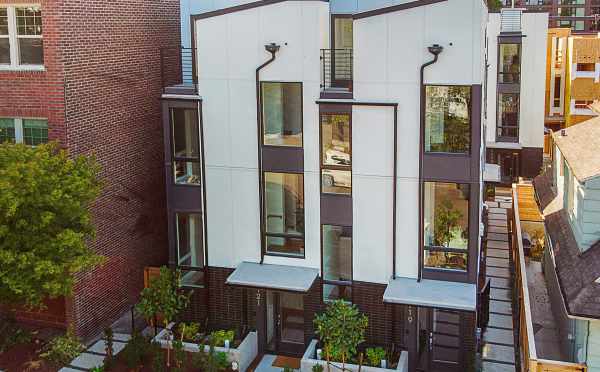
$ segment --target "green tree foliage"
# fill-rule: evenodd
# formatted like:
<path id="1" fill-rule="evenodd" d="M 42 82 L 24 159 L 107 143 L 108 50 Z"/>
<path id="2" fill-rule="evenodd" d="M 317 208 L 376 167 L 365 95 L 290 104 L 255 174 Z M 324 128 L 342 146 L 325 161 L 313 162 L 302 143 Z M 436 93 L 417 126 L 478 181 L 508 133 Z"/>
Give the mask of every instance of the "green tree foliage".
<path id="1" fill-rule="evenodd" d="M 324 345 L 324 349 L 328 363 L 331 359 L 342 362 L 342 369 L 345 368 L 345 363 L 356 354 L 358 345 L 364 341 L 364 334 L 368 326 L 368 319 L 366 315 L 360 313 L 356 306 L 347 303 L 342 300 L 336 300 L 330 304 L 325 312 L 316 316 L 314 320 L 316 331 Z"/>
<path id="2" fill-rule="evenodd" d="M 436 208 L 435 215 L 435 229 L 434 234 L 435 244 L 438 246 L 449 247 L 451 241 L 453 237 L 453 229 L 460 226 L 460 220 L 463 214 L 459 211 L 454 209 L 452 202 L 448 199 L 444 199 Z"/>
<path id="3" fill-rule="evenodd" d="M 86 242 L 94 237 L 94 228 L 92 224 L 89 206 L 100 193 L 101 185 L 98 178 L 99 166 L 93 157 L 80 156 L 72 157 L 54 143 L 32 147 L 20 144 L 0 143 L 0 302 L 14 304 L 24 304 L 31 307 L 42 307 L 44 298 L 71 294 L 74 280 L 73 274 L 92 267 L 103 261 L 101 257 L 96 255 L 87 247 Z"/>
<path id="4" fill-rule="evenodd" d="M 488 8 L 490 12 L 495 12 L 500 10 L 502 6 L 502 4 L 501 0 L 487 0 Z"/>

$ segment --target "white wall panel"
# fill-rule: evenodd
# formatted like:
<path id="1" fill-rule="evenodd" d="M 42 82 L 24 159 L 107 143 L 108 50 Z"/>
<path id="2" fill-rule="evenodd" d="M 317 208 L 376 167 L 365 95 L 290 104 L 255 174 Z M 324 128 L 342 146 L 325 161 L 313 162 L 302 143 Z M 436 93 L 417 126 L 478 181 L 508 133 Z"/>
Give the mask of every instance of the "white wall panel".
<path id="1" fill-rule="evenodd" d="M 256 86 L 253 81 L 243 80 L 229 80 L 229 87 L 229 122 L 231 130 L 230 139 L 230 144 L 224 144 L 231 150 L 231 160 L 230 165 L 234 167 L 240 167 L 256 169 L 258 168 L 257 150 L 258 146 L 256 114 Z M 218 121 L 213 124 L 220 126 Z"/>
<path id="2" fill-rule="evenodd" d="M 231 222 L 233 219 L 233 204 L 231 178 L 231 170 L 226 168 L 222 168 L 206 167 L 207 228 L 208 254 L 209 265 L 214 266 L 231 267 L 234 253 L 233 248 L 233 227 Z"/>
<path id="3" fill-rule="evenodd" d="M 354 139 L 352 145 L 352 170 L 354 175 L 367 175 L 392 177 L 393 173 L 393 107 L 376 107 L 354 106 L 352 117 L 353 122 L 352 129 L 352 138 Z M 353 196 L 356 197 L 359 190 L 353 189 Z"/>
<path id="4" fill-rule="evenodd" d="M 207 80 L 200 81 L 200 93 L 203 97 L 203 118 L 205 153 L 205 162 L 206 166 L 227 166 L 231 164 L 230 127 L 230 103 L 229 99 L 230 95 L 230 90 L 229 81 L 223 79 Z"/>
<path id="5" fill-rule="evenodd" d="M 378 283 L 387 283 L 391 277 L 392 265 L 390 258 L 392 254 L 392 199 L 392 178 L 388 177 L 358 176 L 353 174 L 353 276 L 354 280 Z"/>
<path id="6" fill-rule="evenodd" d="M 231 170 L 232 200 L 232 208 L 233 238 L 231 250 L 232 255 L 227 263 L 232 267 L 236 267 L 241 261 L 260 262 L 260 249 L 256 250 L 260 245 L 260 215 L 258 191 L 258 171 L 240 168 Z M 212 246 L 208 256 L 210 261 L 210 255 L 213 251 L 222 249 L 222 247 L 216 246 Z M 253 189 L 255 192 L 248 192 Z"/>
<path id="7" fill-rule="evenodd" d="M 397 265 L 397 277 L 403 277 L 416 278 L 418 265 L 418 246 L 419 242 L 418 229 L 418 197 L 417 199 L 419 183 L 417 179 L 409 179 L 403 178 L 398 180 L 397 189 L 397 225 L 396 229 L 397 235 Z"/>

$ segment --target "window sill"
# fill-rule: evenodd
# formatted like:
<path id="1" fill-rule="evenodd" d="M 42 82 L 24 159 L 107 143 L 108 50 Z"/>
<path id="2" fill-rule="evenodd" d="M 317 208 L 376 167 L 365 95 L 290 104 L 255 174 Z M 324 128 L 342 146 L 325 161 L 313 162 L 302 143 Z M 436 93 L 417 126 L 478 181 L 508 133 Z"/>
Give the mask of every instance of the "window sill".
<path id="1" fill-rule="evenodd" d="M 0 65 L 0 72 L 5 72 L 3 71 L 10 72 L 45 72 L 45 66 L 43 65 L 21 65 L 17 66 L 7 65 Z"/>

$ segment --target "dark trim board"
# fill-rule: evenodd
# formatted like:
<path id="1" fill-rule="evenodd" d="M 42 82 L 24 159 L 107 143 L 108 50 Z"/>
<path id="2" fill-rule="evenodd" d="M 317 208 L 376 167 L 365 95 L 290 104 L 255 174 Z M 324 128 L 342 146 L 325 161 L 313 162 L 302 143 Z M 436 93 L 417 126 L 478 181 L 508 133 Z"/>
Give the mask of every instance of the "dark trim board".
<path id="1" fill-rule="evenodd" d="M 430 5 L 447 1 L 448 0 L 418 0 L 403 4 L 395 5 L 378 9 L 362 12 L 354 14 L 353 19 L 361 19 L 365 18 L 384 14 L 403 10 L 410 9 L 423 6 Z"/>
<path id="2" fill-rule="evenodd" d="M 227 14 L 260 7 L 279 3 L 289 1 L 302 1 L 306 2 L 310 1 L 329 2 L 329 0 L 261 0 L 253 2 L 225 8 L 217 10 L 199 14 L 191 15 L 191 21 L 193 22 L 196 20 L 209 18 Z"/>

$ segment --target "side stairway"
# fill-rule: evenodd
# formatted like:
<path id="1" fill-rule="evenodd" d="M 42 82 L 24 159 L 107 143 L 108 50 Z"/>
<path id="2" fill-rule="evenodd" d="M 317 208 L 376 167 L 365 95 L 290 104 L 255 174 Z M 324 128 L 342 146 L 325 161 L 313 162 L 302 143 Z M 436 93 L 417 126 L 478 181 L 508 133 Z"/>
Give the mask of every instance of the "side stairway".
<path id="1" fill-rule="evenodd" d="M 489 313 L 489 322 L 483 333 L 482 362 L 482 372 L 516 372 L 515 359 L 515 339 L 512 297 L 513 273 L 512 269 L 513 259 L 509 245 L 509 236 L 507 212 L 512 208 L 512 199 L 510 195 L 497 192 L 495 201 L 486 203 L 488 210 L 486 274 L 491 283 Z"/>

